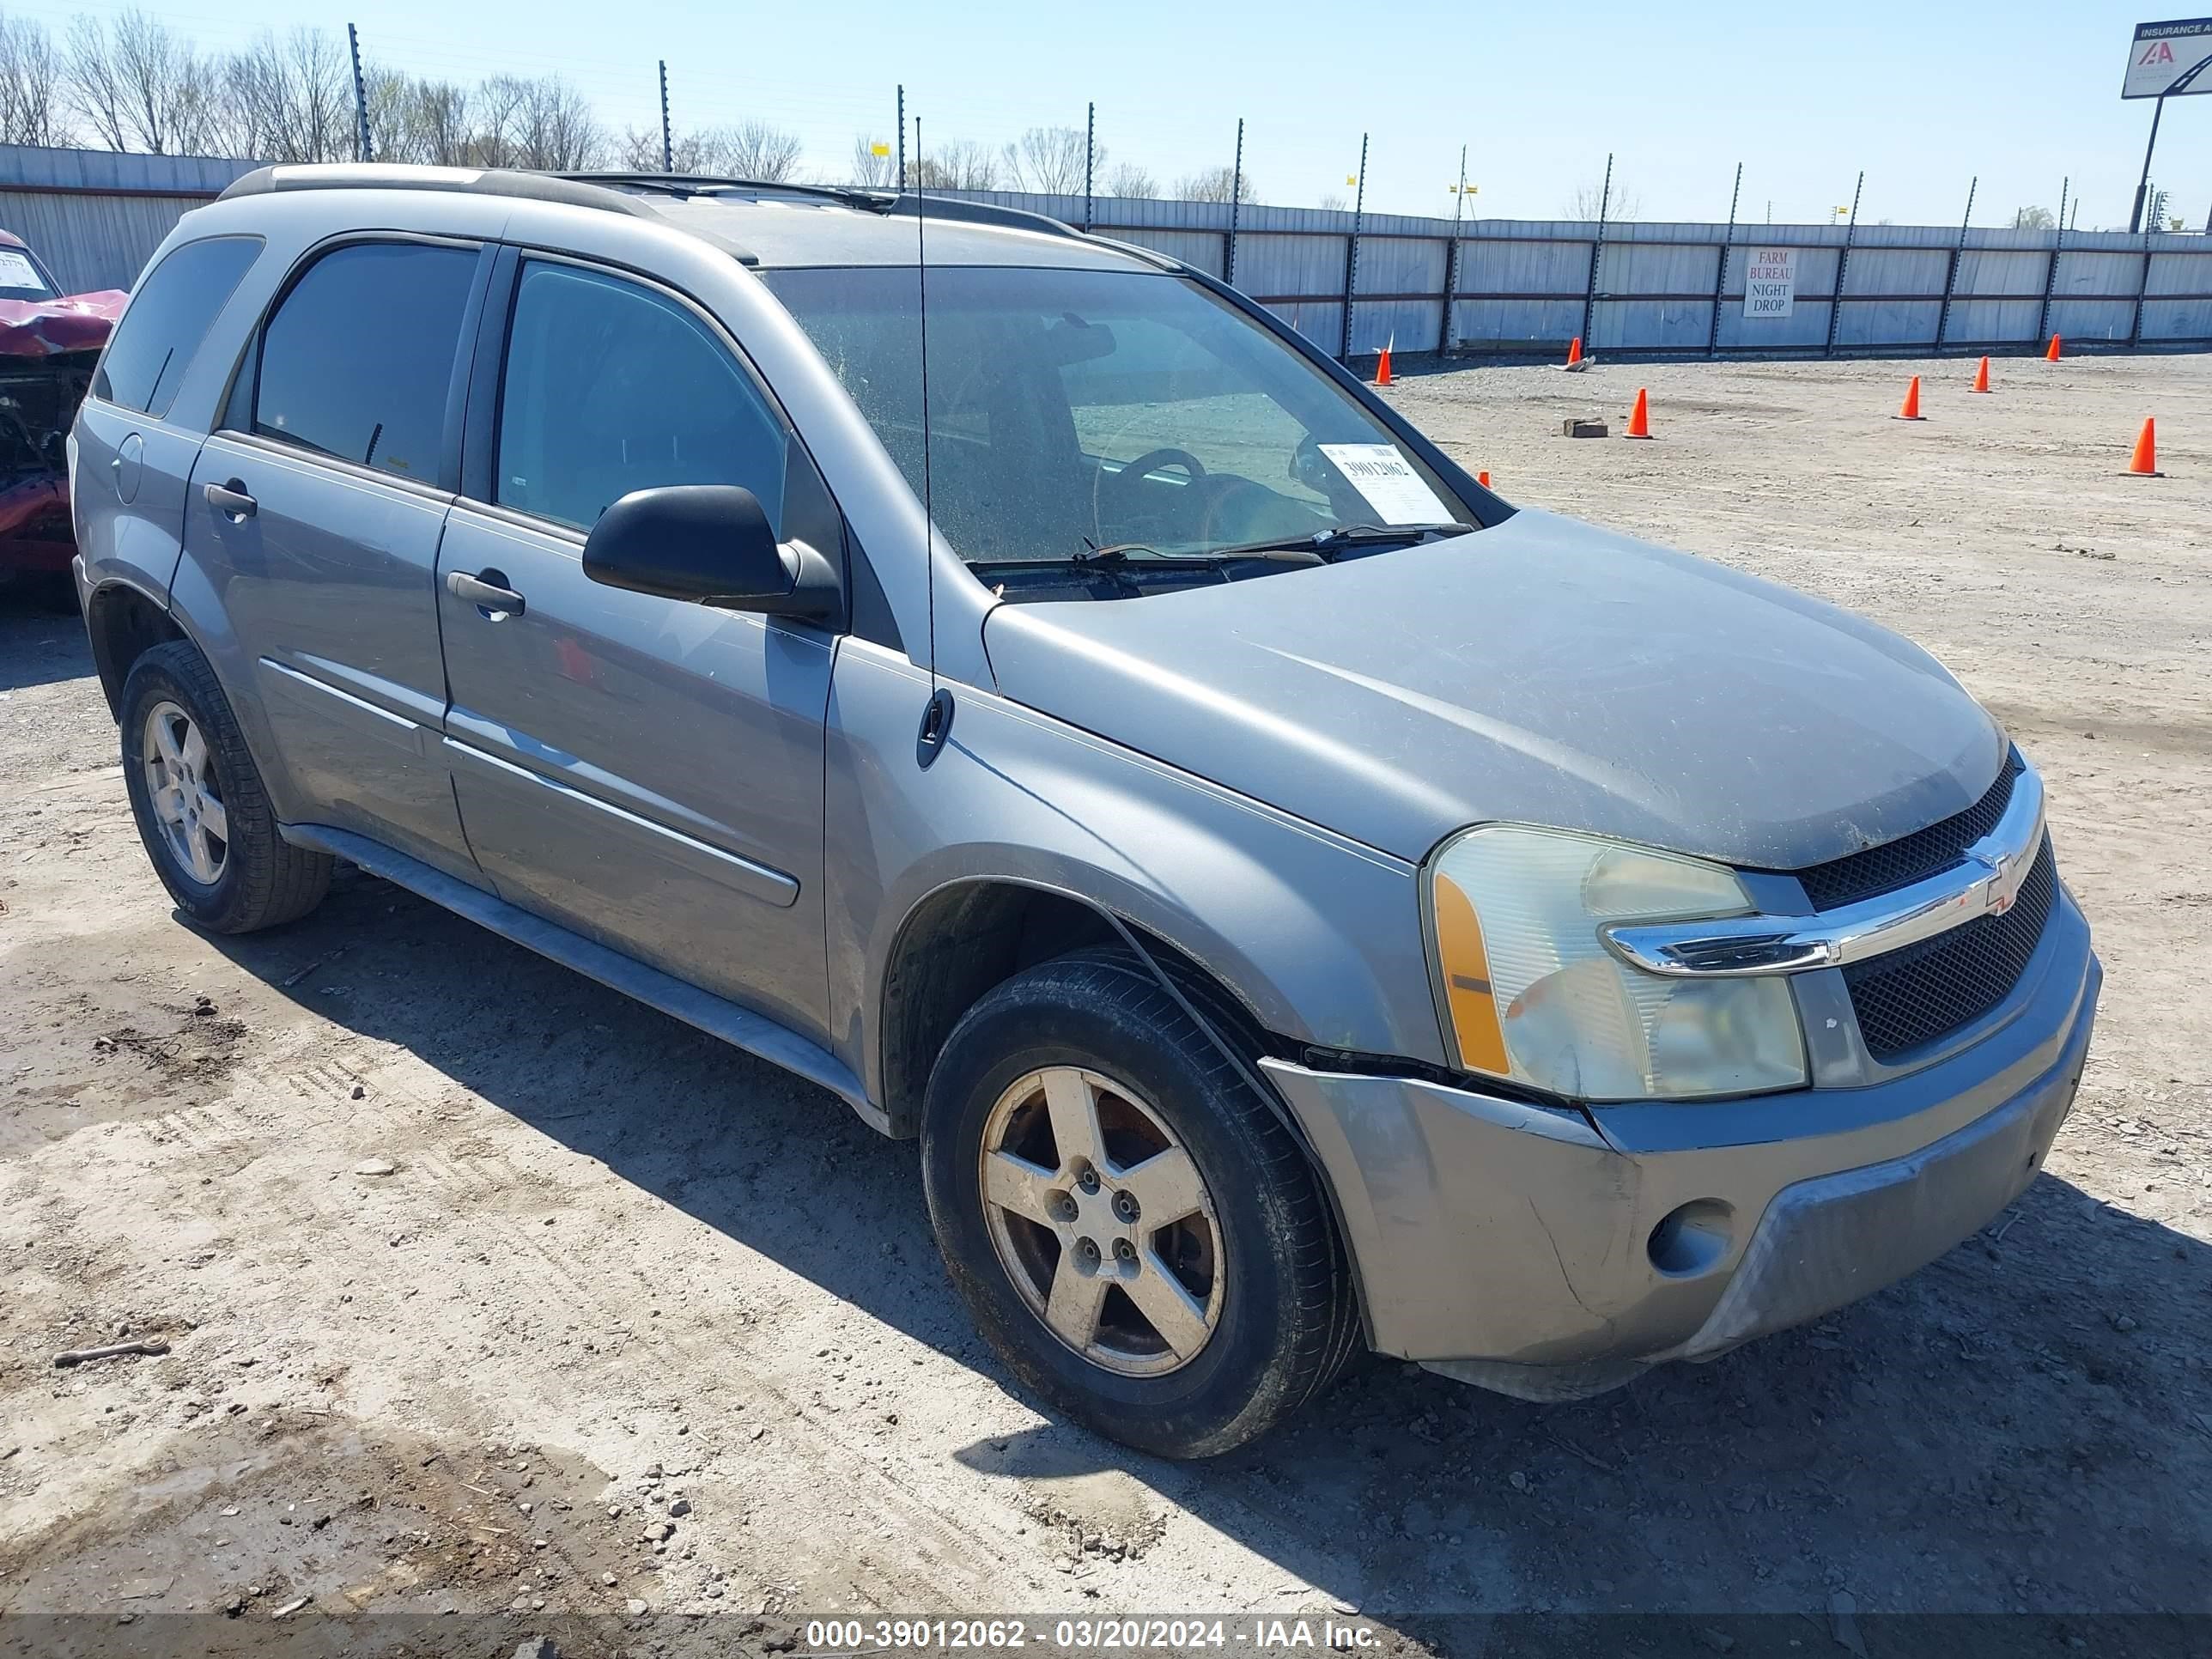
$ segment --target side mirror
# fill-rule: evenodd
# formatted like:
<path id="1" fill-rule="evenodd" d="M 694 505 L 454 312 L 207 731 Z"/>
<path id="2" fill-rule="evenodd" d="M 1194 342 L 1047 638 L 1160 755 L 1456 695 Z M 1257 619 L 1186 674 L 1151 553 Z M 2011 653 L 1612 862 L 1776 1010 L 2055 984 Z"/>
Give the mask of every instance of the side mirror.
<path id="1" fill-rule="evenodd" d="M 826 557 L 802 542 L 778 544 L 766 514 L 751 490 L 732 485 L 672 485 L 634 491 L 611 505 L 586 536 L 582 562 L 586 577 L 608 586 L 711 606 L 794 617 L 819 617 L 836 614 L 840 599 L 836 574 Z"/>

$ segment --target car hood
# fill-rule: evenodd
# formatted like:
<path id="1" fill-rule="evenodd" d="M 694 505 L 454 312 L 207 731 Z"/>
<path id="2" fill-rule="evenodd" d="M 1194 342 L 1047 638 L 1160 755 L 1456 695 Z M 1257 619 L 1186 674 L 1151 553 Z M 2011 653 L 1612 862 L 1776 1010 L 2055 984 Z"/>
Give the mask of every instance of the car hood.
<path id="1" fill-rule="evenodd" d="M 1995 723 L 1934 658 L 1897 635 L 1831 605 L 1716 563 L 1526 508 L 1486 532 L 1319 568 L 1127 600 L 999 605 L 987 617 L 984 643 L 1000 692 L 1012 700 L 1383 851 L 1416 860 L 1459 827 L 1496 819 L 1588 830 L 1761 869 L 1800 869 L 1908 834 L 1972 805 L 1997 776 L 2006 743 Z"/>

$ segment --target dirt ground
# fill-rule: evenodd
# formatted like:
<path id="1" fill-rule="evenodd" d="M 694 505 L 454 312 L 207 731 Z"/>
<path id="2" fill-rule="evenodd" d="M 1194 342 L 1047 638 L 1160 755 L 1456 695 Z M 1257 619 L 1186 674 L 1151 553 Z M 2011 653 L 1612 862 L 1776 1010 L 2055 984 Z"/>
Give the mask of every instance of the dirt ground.
<path id="1" fill-rule="evenodd" d="M 350 875 L 305 923 L 240 940 L 204 939 L 176 921 L 132 833 L 110 722 L 74 615 L 0 596 L 0 1650 L 83 1650 L 189 1612 L 191 1650 L 244 1650 L 279 1628 L 357 1647 L 404 1628 L 422 1650 L 502 1652 L 546 1632 L 568 1652 L 659 1650 L 708 1631 L 721 1652 L 779 1643 L 806 1613 L 1349 1613 L 1400 1643 L 1449 1646 L 1424 1620 L 1447 1613 L 1680 1612 L 1721 1652 L 1720 1615 L 1775 1613 L 1809 1652 L 1863 1646 L 1855 1613 L 2212 1613 L 2212 357 L 2000 361 L 1994 396 L 1969 396 L 1970 362 L 1483 368 L 1400 377 L 1399 405 L 1509 496 L 1692 549 L 1849 605 L 1926 643 L 1995 710 L 2047 775 L 2063 872 L 2093 920 L 2109 978 L 2082 1095 L 2043 1177 L 1993 1226 L 1912 1279 L 1818 1325 L 1578 1406 L 1526 1406 L 1382 1363 L 1352 1374 L 1291 1432 L 1207 1467 L 1150 1462 L 1040 1415 L 972 1335 L 935 1260 L 911 1146 L 879 1140 L 832 1098 L 373 879 Z M 1563 415 L 1623 416 L 1648 385 L 1656 442 L 1561 439 Z M 2143 416 L 2159 416 L 2164 480 L 2118 476 Z M 129 1337 L 169 1351 L 57 1370 L 57 1352 Z M 1913 371 L 1923 374 L 1924 424 L 1889 419 Z"/>

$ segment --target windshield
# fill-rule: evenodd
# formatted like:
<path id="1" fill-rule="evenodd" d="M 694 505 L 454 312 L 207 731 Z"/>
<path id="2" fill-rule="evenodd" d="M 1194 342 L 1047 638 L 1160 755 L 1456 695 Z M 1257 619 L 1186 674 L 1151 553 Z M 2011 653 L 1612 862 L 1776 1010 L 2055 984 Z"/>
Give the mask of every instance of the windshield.
<path id="1" fill-rule="evenodd" d="M 1362 527 L 1409 526 L 1473 527 L 1478 522 L 1447 485 L 1311 362 L 1194 283 L 1170 275 L 1134 271 L 933 266 L 927 271 L 931 507 L 940 532 L 971 565 L 1005 565 L 1087 559 L 1103 550 L 1133 569 L 1148 559 L 1187 559 Z M 919 497 L 925 493 L 916 273 L 911 267 L 792 270 L 762 274 L 843 382 Z"/>

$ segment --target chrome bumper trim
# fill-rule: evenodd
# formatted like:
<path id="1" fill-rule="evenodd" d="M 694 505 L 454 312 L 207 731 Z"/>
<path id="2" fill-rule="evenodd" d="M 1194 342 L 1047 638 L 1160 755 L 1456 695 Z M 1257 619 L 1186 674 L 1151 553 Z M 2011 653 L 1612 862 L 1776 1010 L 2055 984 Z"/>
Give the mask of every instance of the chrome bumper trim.
<path id="1" fill-rule="evenodd" d="M 2029 766 L 2019 773 L 2008 808 L 1988 835 L 1966 848 L 1961 864 L 1898 890 L 1818 915 L 1781 917 L 1760 915 L 1695 921 L 1610 925 L 1600 931 L 1608 949 L 1633 967 L 1662 976 L 1740 976 L 1794 973 L 1847 965 L 1928 939 L 1986 915 L 2002 914 L 2011 907 L 2042 846 L 2045 826 L 2045 795 L 2039 775 Z"/>

